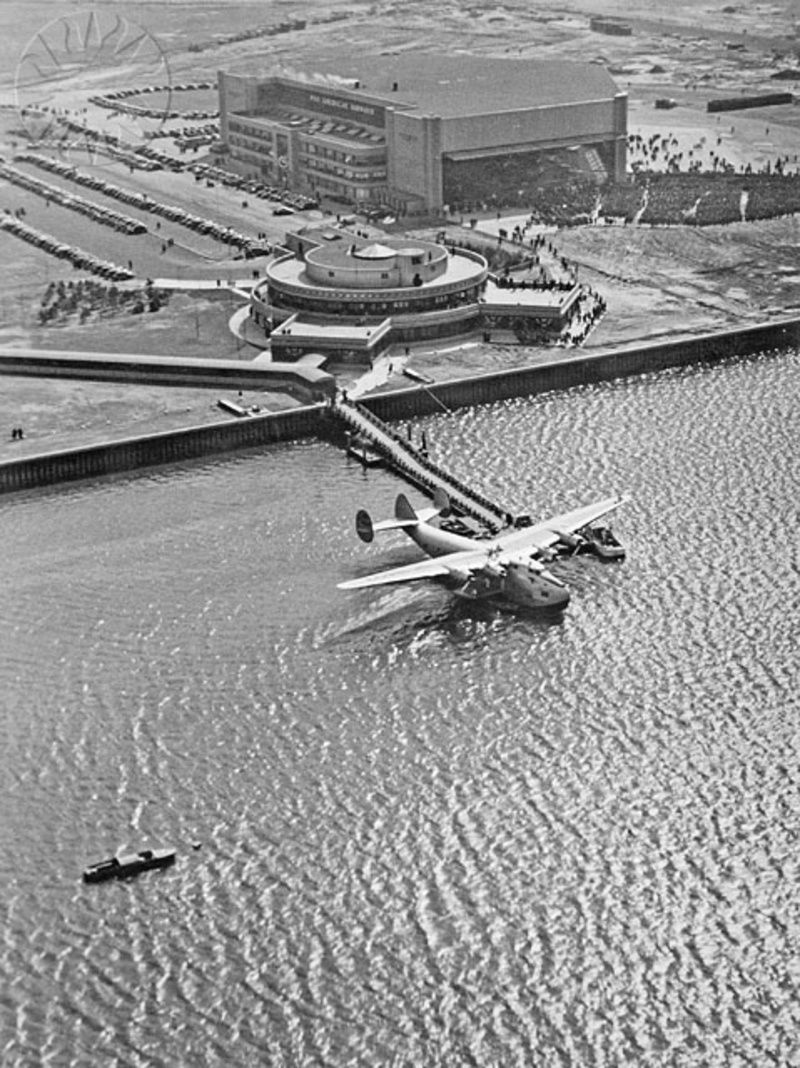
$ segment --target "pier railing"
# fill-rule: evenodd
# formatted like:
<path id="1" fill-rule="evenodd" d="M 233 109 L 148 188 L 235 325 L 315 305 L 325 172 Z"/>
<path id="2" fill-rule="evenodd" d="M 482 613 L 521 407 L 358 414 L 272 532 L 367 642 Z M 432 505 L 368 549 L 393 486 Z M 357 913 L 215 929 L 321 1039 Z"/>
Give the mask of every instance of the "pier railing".
<path id="1" fill-rule="evenodd" d="M 353 401 L 340 398 L 333 403 L 332 411 L 384 456 L 389 464 L 401 475 L 430 494 L 437 488 L 445 491 L 456 511 L 476 519 L 491 531 L 497 531 L 512 521 L 512 516 L 507 510 L 467 484 L 432 460 L 425 453 L 363 406 Z"/>

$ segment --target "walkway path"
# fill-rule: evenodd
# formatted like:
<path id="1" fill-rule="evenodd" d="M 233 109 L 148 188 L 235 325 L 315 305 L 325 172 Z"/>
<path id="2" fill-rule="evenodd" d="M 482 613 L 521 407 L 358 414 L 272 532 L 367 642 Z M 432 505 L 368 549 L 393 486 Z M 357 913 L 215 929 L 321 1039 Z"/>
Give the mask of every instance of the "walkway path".
<path id="1" fill-rule="evenodd" d="M 502 506 L 491 501 L 430 460 L 422 450 L 418 449 L 361 405 L 350 400 L 339 399 L 333 405 L 333 413 L 381 453 L 398 473 L 430 495 L 436 488 L 444 490 L 457 512 L 473 517 L 491 531 L 498 531 L 511 522 L 513 517 Z"/>

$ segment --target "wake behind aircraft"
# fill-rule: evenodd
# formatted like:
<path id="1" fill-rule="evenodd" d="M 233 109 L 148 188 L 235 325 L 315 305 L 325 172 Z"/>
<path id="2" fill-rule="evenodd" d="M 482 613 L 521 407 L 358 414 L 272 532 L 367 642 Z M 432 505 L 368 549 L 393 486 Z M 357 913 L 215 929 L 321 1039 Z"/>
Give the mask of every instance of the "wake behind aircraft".
<path id="1" fill-rule="evenodd" d="M 447 529 L 431 521 L 449 516 L 449 500 L 444 492 L 436 490 L 433 507 L 415 510 L 403 493 L 397 496 L 394 519 L 374 522 L 364 509 L 356 515 L 356 532 L 363 542 L 371 543 L 376 532 L 401 529 L 429 555 L 428 559 L 339 583 L 339 589 L 354 589 L 440 577 L 452 579 L 459 596 L 472 600 L 500 600 L 525 608 L 565 608 L 571 596 L 568 587 L 547 569 L 547 564 L 561 553 L 590 550 L 605 558 L 621 558 L 625 552 L 607 528 L 595 528 L 590 525 L 626 501 L 624 497 L 610 497 L 529 526 L 505 531 L 490 539 L 477 539 Z"/>

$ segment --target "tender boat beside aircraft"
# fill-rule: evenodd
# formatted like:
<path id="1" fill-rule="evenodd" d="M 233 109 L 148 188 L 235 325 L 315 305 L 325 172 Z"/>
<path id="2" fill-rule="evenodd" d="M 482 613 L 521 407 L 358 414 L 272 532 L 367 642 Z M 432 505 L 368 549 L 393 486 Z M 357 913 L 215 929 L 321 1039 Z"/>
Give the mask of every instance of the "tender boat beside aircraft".
<path id="1" fill-rule="evenodd" d="M 586 544 L 582 551 L 590 552 L 604 560 L 621 560 L 625 558 L 625 550 L 609 527 L 592 527 L 580 532 Z"/>

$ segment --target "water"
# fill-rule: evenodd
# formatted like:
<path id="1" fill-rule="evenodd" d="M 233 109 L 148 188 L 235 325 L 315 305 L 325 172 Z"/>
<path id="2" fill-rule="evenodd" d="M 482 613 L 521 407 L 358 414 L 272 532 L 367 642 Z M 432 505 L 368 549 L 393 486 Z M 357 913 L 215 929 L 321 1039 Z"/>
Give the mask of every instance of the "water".
<path id="1" fill-rule="evenodd" d="M 342 593 L 335 582 L 416 556 L 398 534 L 365 548 L 351 529 L 358 506 L 388 516 L 400 484 L 388 472 L 363 472 L 325 444 L 305 444 L 3 499 L 0 504 L 4 568 L 0 736 L 0 910 L 0 1058 L 4 1065 L 707 1065 L 800 1064 L 798 857 L 797 627 L 800 623 L 797 531 L 799 354 L 795 351 L 579 389 L 419 421 L 436 457 L 515 510 L 542 516 L 618 491 L 632 494 L 614 524 L 630 555 L 621 567 L 583 558 L 559 565 L 574 594 L 567 612 L 553 620 L 462 605 L 436 585 Z M 115 847 L 174 844 L 177 865 L 125 883 L 82 886 L 80 870 Z"/>

